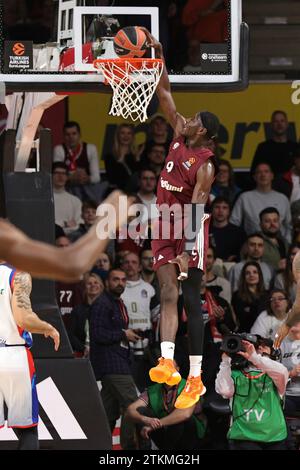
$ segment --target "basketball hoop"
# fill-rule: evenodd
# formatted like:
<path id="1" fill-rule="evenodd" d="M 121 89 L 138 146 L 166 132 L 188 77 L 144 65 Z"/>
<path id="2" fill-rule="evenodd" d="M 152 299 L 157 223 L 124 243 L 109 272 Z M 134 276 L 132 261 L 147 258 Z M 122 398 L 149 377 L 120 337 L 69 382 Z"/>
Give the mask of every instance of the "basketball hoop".
<path id="1" fill-rule="evenodd" d="M 147 119 L 147 108 L 159 82 L 164 66 L 162 59 L 158 59 L 128 58 L 124 59 L 119 58 L 117 59 L 98 59 L 94 61 L 94 67 L 102 72 L 105 79 L 105 84 L 109 84 L 113 90 L 112 105 L 109 114 L 116 116 L 121 116 L 125 119 L 130 118 L 134 121 L 139 120 L 144 123 Z"/>

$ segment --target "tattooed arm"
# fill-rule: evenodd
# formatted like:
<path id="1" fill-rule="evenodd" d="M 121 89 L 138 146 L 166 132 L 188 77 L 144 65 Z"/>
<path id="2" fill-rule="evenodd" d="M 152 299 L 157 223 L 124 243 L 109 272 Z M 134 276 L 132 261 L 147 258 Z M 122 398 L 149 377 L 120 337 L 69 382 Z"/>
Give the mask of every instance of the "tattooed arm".
<path id="1" fill-rule="evenodd" d="M 50 337 L 54 340 L 55 350 L 58 350 L 60 340 L 60 336 L 57 330 L 53 326 L 46 322 L 39 319 L 39 318 L 32 310 L 30 296 L 32 288 L 31 276 L 27 273 L 23 272 L 16 272 L 12 297 L 12 308 L 14 319 L 19 327 L 33 333 L 42 334 L 46 337 Z"/>

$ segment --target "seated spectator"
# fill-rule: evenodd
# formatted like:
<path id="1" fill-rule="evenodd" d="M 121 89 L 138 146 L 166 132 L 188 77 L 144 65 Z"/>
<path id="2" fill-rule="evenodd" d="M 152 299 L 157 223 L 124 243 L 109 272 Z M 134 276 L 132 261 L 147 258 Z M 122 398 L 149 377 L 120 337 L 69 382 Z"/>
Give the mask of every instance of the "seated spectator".
<path id="1" fill-rule="evenodd" d="M 148 149 L 146 156 L 145 162 L 143 162 L 143 166 L 147 168 L 150 168 L 158 178 L 164 165 L 167 154 L 167 150 L 163 144 L 153 143 Z"/>
<path id="2" fill-rule="evenodd" d="M 230 282 L 226 279 L 222 277 L 215 275 L 213 271 L 213 267 L 216 260 L 214 248 L 210 247 L 207 249 L 206 260 L 206 286 L 210 288 L 211 287 L 217 288 L 219 296 L 223 298 L 230 304 L 231 302 L 231 287 Z"/>
<path id="3" fill-rule="evenodd" d="M 156 178 L 159 178 L 161 172 L 164 166 L 165 161 L 167 154 L 164 144 L 159 144 L 153 143 L 151 146 L 147 147 L 147 152 L 141 162 L 142 169 L 146 168 L 151 170 L 155 174 Z M 139 179 L 139 172 L 135 172 L 131 177 L 129 181 L 126 189 L 130 192 L 138 192 L 140 180 Z"/>
<path id="4" fill-rule="evenodd" d="M 188 450 L 193 450 L 198 448 L 205 433 L 205 426 L 200 401 L 195 405 L 186 409 L 175 409 L 174 404 L 177 398 L 183 389 L 186 383 L 185 379 L 181 379 L 181 382 L 175 386 L 169 386 L 165 384 L 152 384 L 140 395 L 138 399 L 127 408 L 126 415 L 128 419 L 137 424 L 138 431 L 142 438 L 147 440 L 151 439 L 160 450 L 175 450 L 179 449 Z"/>
<path id="5" fill-rule="evenodd" d="M 69 174 L 69 182 L 70 191 L 82 200 L 89 199 L 95 200 L 98 202 L 102 201 L 103 191 L 99 184 L 100 180 L 99 159 L 97 148 L 94 144 L 89 144 L 81 140 L 81 130 L 79 124 L 73 120 L 65 124 L 63 129 L 64 133 L 64 140 L 63 144 L 59 145 L 54 148 L 54 156 L 53 161 L 65 163 Z"/>
<path id="6" fill-rule="evenodd" d="M 287 337 L 283 341 L 281 345 L 282 363 L 289 371 L 289 381 L 287 385 L 285 399 L 285 414 L 288 416 L 294 416 L 295 414 L 300 412 L 300 324 L 299 322 L 292 326 Z"/>
<path id="7" fill-rule="evenodd" d="M 74 308 L 79 305 L 83 303 L 84 299 L 84 283 L 81 281 L 73 283 L 64 282 L 60 281 L 55 282 L 56 297 L 57 303 L 64 323 L 68 333 L 69 331 L 71 320 L 71 313 Z M 70 240 L 65 236 L 61 236 L 56 239 L 56 246 L 63 249 L 67 247 L 71 244 Z"/>
<path id="8" fill-rule="evenodd" d="M 245 252 L 246 258 L 242 261 L 233 266 L 230 270 L 228 274 L 228 278 L 231 283 L 232 291 L 233 293 L 237 290 L 240 277 L 242 269 L 246 262 L 247 261 L 253 261 L 257 262 L 260 266 L 263 276 L 264 284 L 267 290 L 269 289 L 270 283 L 272 278 L 273 272 L 272 268 L 266 263 L 262 261 L 263 256 L 264 252 L 264 239 L 260 233 L 255 233 L 248 236 L 247 241 L 245 247 Z"/>
<path id="9" fill-rule="evenodd" d="M 293 158 L 297 148 L 297 143 L 289 140 L 287 131 L 289 124 L 287 115 L 285 111 L 277 110 L 273 112 L 271 119 L 271 124 L 272 138 L 259 144 L 256 150 L 251 167 L 251 173 L 254 173 L 258 165 L 265 163 L 269 165 L 276 178 L 281 175 L 290 170 L 294 162 Z M 270 204 L 271 207 L 274 204 Z"/>
<path id="10" fill-rule="evenodd" d="M 156 207 L 156 200 L 157 198 L 155 193 L 156 189 L 157 181 L 155 173 L 150 169 L 143 169 L 140 173 L 139 186 L 139 190 L 137 194 L 138 198 L 144 205 L 146 210 L 145 213 L 145 217 L 143 217 L 143 220 L 147 221 L 158 217 L 158 213 Z"/>
<path id="11" fill-rule="evenodd" d="M 105 155 L 104 158 L 106 172 L 109 183 L 115 185 L 122 190 L 125 189 L 132 174 L 138 171 L 139 165 L 137 158 L 134 140 L 135 139 L 134 126 L 130 124 L 125 123 L 118 126 L 115 133 L 114 138 L 112 153 Z"/>
<path id="12" fill-rule="evenodd" d="M 125 290 L 126 280 L 125 272 L 119 269 L 110 270 L 106 283 L 106 289 L 91 306 L 90 315 L 90 359 L 98 385 L 102 386 L 101 395 L 104 407 L 109 423 L 111 431 L 114 430 L 116 422 L 129 405 L 137 400 L 136 388 L 130 370 L 130 355 L 129 342 L 135 342 L 141 338 L 131 329 L 128 329 L 128 314 L 125 306 L 120 297 Z M 135 449 L 134 426 L 124 417 L 121 423 L 121 445 L 124 450 Z"/>
<path id="13" fill-rule="evenodd" d="M 274 207 L 278 210 L 280 217 L 282 235 L 289 241 L 291 240 L 291 214 L 289 202 L 286 196 L 276 191 L 272 190 L 272 183 L 274 175 L 269 164 L 263 163 L 259 163 L 254 170 L 253 177 L 256 183 L 256 188 L 250 191 L 246 191 L 239 196 L 234 205 L 231 216 L 230 222 L 238 226 L 243 226 L 247 234 L 259 231 L 260 227 L 259 215 L 261 211 L 268 207 Z"/>
<path id="14" fill-rule="evenodd" d="M 278 289 L 282 289 L 288 293 L 288 297 L 293 303 L 296 297 L 296 283 L 292 271 L 292 266 L 293 260 L 295 256 L 299 250 L 299 245 L 291 245 L 288 252 L 286 265 L 284 270 L 282 270 L 276 274 L 273 284 L 274 284 L 274 288 Z"/>
<path id="15" fill-rule="evenodd" d="M 153 268 L 153 264 L 154 260 L 153 257 L 153 253 L 151 249 L 143 249 L 140 256 L 141 264 L 141 277 L 144 281 L 148 283 L 154 288 L 155 292 L 155 296 L 157 305 L 159 304 L 160 300 L 160 289 L 159 284 L 156 273 L 155 272 Z"/>
<path id="16" fill-rule="evenodd" d="M 232 306 L 236 316 L 240 332 L 250 332 L 251 328 L 258 316 L 266 307 L 267 299 L 267 295 L 260 266 L 256 261 L 250 261 L 245 263 L 242 270 L 239 281 L 238 290 L 233 293 L 232 300 Z"/>
<path id="17" fill-rule="evenodd" d="M 270 292 L 269 297 L 267 303 L 267 307 L 265 311 L 261 312 L 255 321 L 251 329 L 251 333 L 260 335 L 260 336 L 274 340 L 276 332 L 281 325 L 286 320 L 288 312 L 291 307 L 291 303 L 289 300 L 285 291 L 279 289 L 275 289 Z"/>
<path id="18" fill-rule="evenodd" d="M 70 342 L 76 357 L 89 357 L 89 330 L 90 308 L 94 301 L 101 295 L 104 290 L 104 284 L 100 277 L 94 273 L 90 273 L 85 276 L 85 299 L 83 303 L 74 307 L 71 313 L 70 325 L 68 331 Z"/>
<path id="19" fill-rule="evenodd" d="M 188 29 L 187 34 L 189 39 L 196 39 L 203 43 L 221 43 L 227 41 L 228 37 L 228 25 L 227 10 L 228 0 L 188 0 L 183 9 L 182 22 Z"/>
<path id="20" fill-rule="evenodd" d="M 85 235 L 94 223 L 96 219 L 96 213 L 98 205 L 96 201 L 89 200 L 82 203 L 82 215 L 83 223 L 79 225 L 79 229 L 75 231 L 70 234 L 70 238 L 72 242 L 74 242 L 82 236 Z"/>
<path id="21" fill-rule="evenodd" d="M 287 253 L 288 245 L 285 239 L 282 237 L 280 229 L 280 218 L 279 213 L 277 209 L 273 207 L 269 207 L 261 211 L 259 215 L 261 230 L 261 234 L 264 240 L 264 251 L 262 259 L 265 262 L 275 270 L 281 269 L 285 265 Z"/>
<path id="22" fill-rule="evenodd" d="M 216 381 L 216 391 L 224 398 L 230 399 L 230 406 L 232 410 L 232 417 L 228 437 L 231 450 L 286 450 L 287 427 L 283 413 L 281 400 L 285 392 L 288 379 L 287 369 L 281 364 L 270 358 L 271 348 L 270 340 L 262 338 L 255 345 L 247 341 L 243 341 L 245 351 L 240 351 L 239 354 L 245 359 L 245 363 L 241 370 L 233 368 L 231 357 L 223 353 L 219 372 Z"/>
<path id="23" fill-rule="evenodd" d="M 82 221 L 81 217 L 82 209 L 82 204 L 80 199 L 66 191 L 66 184 L 68 176 L 66 164 L 57 162 L 53 164 L 52 170 L 53 182 L 54 209 L 55 211 L 55 223 L 63 228 L 64 232 L 68 235 L 79 229 L 79 226 Z"/>
<path id="24" fill-rule="evenodd" d="M 141 162 L 143 166 L 147 165 L 147 156 L 151 148 L 155 145 L 163 145 L 165 149 L 167 155 L 171 141 L 170 134 L 171 131 L 167 121 L 164 116 L 159 114 L 156 114 L 151 117 L 149 127 L 149 132 L 145 143 L 141 146 L 140 150 L 141 154 Z"/>
<path id="25" fill-rule="evenodd" d="M 104 252 L 100 254 L 98 259 L 95 265 L 96 268 L 107 272 L 112 268 L 112 262 L 108 254 Z"/>
<path id="26" fill-rule="evenodd" d="M 229 222 L 230 214 L 230 205 L 227 199 L 226 199 L 221 196 L 217 196 L 212 202 L 211 211 L 211 221 L 209 231 L 210 245 L 215 249 L 216 258 L 220 258 L 225 262 L 237 262 L 240 258 L 240 252 L 246 239 L 246 234 L 242 228 Z"/>
<path id="27" fill-rule="evenodd" d="M 231 208 L 237 196 L 241 191 L 239 187 L 235 185 L 234 178 L 234 173 L 231 164 L 226 160 L 220 159 L 218 163 L 218 171 L 216 175 L 215 180 L 212 186 L 210 194 L 216 197 L 222 197 L 229 201 Z"/>

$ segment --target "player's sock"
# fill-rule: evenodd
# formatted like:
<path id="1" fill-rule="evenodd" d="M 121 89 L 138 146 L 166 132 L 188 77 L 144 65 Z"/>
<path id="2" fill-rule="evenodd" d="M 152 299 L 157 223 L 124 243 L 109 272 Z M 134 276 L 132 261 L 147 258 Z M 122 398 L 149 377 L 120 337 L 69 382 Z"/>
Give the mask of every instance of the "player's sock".
<path id="1" fill-rule="evenodd" d="M 161 357 L 166 358 L 164 359 L 169 359 L 173 360 L 174 358 L 175 344 L 172 342 L 167 341 L 163 341 L 162 343 L 161 341 Z"/>
<path id="2" fill-rule="evenodd" d="M 201 375 L 202 357 L 202 355 L 193 355 L 189 356 L 190 366 L 189 376 L 197 377 Z"/>

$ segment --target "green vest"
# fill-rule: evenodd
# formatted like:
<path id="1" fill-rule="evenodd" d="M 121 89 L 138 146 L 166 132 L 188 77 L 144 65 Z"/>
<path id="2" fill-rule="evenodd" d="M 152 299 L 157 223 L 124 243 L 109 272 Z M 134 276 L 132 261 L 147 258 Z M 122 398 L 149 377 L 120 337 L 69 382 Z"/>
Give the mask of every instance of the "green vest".
<path id="1" fill-rule="evenodd" d="M 163 388 L 163 384 L 157 384 L 151 385 L 148 389 L 149 403 L 156 417 L 161 418 L 165 417 L 169 414 L 164 407 L 163 395 L 164 391 Z M 199 439 L 203 438 L 205 431 L 205 424 L 199 419 L 193 415 L 192 417 L 196 425 L 197 435 Z M 185 379 L 181 379 L 176 392 L 176 400 L 180 393 L 184 389 L 186 381 Z"/>
<path id="2" fill-rule="evenodd" d="M 229 439 L 238 440 L 248 440 L 262 442 L 275 442 L 284 440 L 287 436 L 287 431 L 286 424 L 282 409 L 280 397 L 276 387 L 271 378 L 266 374 L 259 376 L 259 371 L 252 371 L 248 373 L 249 376 L 256 377 L 251 379 L 244 375 L 242 371 L 237 370 L 233 370 L 231 374 L 235 385 L 235 393 L 232 402 L 232 421 L 228 436 Z"/>

